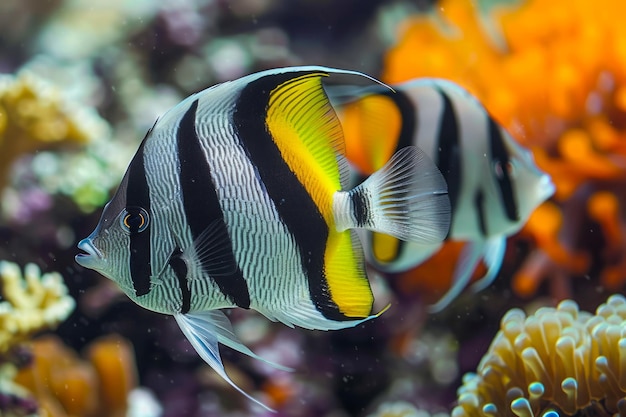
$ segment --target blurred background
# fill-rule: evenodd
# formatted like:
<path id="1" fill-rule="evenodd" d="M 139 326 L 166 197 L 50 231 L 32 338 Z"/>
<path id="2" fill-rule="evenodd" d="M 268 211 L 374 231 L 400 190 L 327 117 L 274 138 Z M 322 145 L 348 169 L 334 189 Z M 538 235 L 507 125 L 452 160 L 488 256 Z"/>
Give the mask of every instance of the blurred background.
<path id="1" fill-rule="evenodd" d="M 518 308 L 531 315 L 568 298 L 591 313 L 613 293 L 623 293 L 626 279 L 625 197 L 626 193 L 626 31 L 622 21 L 626 6 L 621 0 L 420 1 L 326 0 L 174 0 L 166 2 L 143 0 L 2 0 L 0 7 L 0 375 L 0 416 L 256 416 L 393 417 L 447 414 L 463 402 L 457 394 L 466 373 L 475 372 L 510 309 Z M 228 373 L 237 384 L 278 411 L 275 415 L 256 407 L 224 382 L 197 355 L 171 318 L 136 307 L 112 282 L 75 264 L 76 242 L 91 233 L 140 142 L 157 117 L 192 92 L 260 70 L 291 65 L 321 65 L 362 71 L 391 84 L 419 77 L 445 77 L 468 89 L 523 146 L 531 149 L 540 168 L 551 175 L 558 191 L 537 209 L 521 232 L 509 238 L 503 266 L 494 284 L 479 293 L 466 292 L 441 313 L 428 315 L 426 307 L 446 292 L 462 243 L 448 244 L 430 261 L 407 273 L 371 277 L 379 306 L 393 305 L 383 316 L 353 329 L 331 332 L 290 329 L 251 312 L 234 310 L 229 313 L 239 337 L 258 354 L 295 369 L 292 373 L 277 371 L 226 348 L 221 351 Z M 606 394 L 589 389 L 600 400 L 578 400 L 570 407 L 557 395 L 530 403 L 531 414 L 513 414 L 507 405 L 495 414 L 477 406 L 457 407 L 454 415 L 544 415 L 554 409 L 561 415 L 576 415 L 594 402 L 598 415 L 613 415 L 626 392 L 626 382 Z M 622 310 L 615 306 L 616 341 L 607 350 L 626 345 Z M 579 386 L 603 373 L 587 364 L 584 372 L 571 365 Z M 626 355 L 615 353 L 615 374 L 611 378 L 626 381 Z M 486 390 L 475 402 L 488 404 Z M 575 346 L 591 342 L 581 335 Z M 523 361 L 511 368 L 520 375 Z M 571 303 L 561 309 L 573 312 Z"/>

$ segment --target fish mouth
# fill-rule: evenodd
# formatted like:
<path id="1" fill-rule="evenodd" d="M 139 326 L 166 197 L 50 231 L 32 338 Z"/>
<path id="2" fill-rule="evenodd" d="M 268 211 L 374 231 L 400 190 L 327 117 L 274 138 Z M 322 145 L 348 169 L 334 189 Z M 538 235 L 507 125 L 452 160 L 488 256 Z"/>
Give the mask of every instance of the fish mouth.
<path id="1" fill-rule="evenodd" d="M 102 253 L 95 247 L 91 239 L 85 238 L 80 241 L 77 246 L 81 250 L 86 253 L 80 253 L 75 256 L 75 261 L 83 267 L 91 269 L 95 269 L 98 265 L 102 263 L 103 257 Z"/>

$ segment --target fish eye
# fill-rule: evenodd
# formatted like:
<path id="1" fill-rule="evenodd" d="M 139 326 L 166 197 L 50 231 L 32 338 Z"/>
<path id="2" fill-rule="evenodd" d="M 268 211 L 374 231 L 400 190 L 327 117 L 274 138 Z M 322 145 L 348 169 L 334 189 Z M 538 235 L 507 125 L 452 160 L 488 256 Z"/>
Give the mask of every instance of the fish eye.
<path id="1" fill-rule="evenodd" d="M 504 163 L 500 161 L 496 161 L 494 164 L 494 173 L 498 179 L 504 179 L 505 171 L 510 178 L 514 178 L 516 174 L 516 167 L 513 161 L 509 160 Z"/>
<path id="2" fill-rule="evenodd" d="M 146 210 L 140 207 L 128 207 L 122 211 L 120 218 L 120 223 L 123 229 L 130 234 L 143 232 L 148 226 L 149 224 L 149 215 Z"/>

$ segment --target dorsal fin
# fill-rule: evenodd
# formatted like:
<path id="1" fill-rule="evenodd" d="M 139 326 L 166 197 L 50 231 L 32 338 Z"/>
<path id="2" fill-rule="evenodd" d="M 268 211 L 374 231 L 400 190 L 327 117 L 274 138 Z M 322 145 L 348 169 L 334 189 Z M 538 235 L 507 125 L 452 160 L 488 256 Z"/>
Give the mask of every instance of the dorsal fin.
<path id="1" fill-rule="evenodd" d="M 290 79 L 277 86 L 270 94 L 266 118 L 266 124 L 287 163 L 307 188 L 312 175 L 320 175 L 331 181 L 335 190 L 341 189 L 339 162 L 345 152 L 342 128 L 335 112 L 322 86 L 322 78 L 329 75 L 323 72 L 311 72 Z"/>

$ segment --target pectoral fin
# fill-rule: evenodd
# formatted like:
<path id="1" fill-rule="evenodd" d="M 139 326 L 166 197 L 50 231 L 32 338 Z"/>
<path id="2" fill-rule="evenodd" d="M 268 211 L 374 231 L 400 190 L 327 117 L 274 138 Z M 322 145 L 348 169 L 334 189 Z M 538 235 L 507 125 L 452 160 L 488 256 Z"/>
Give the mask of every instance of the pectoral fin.
<path id="1" fill-rule="evenodd" d="M 200 268 L 213 277 L 227 276 L 234 273 L 237 269 L 237 265 L 233 255 L 230 239 L 228 232 L 224 223 L 220 221 L 214 221 L 195 239 L 192 246 L 186 250 L 183 255 L 189 263 L 195 260 Z"/>

